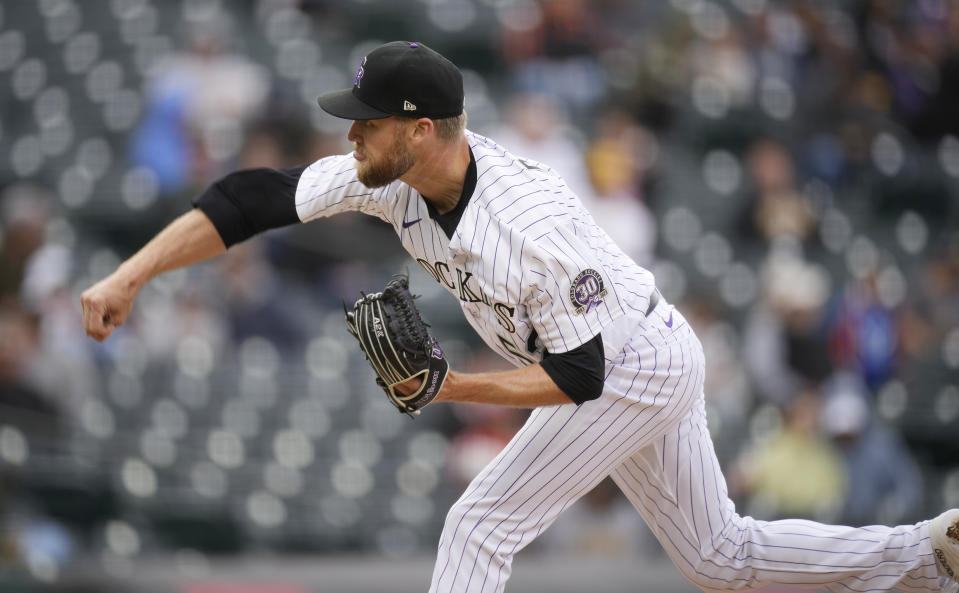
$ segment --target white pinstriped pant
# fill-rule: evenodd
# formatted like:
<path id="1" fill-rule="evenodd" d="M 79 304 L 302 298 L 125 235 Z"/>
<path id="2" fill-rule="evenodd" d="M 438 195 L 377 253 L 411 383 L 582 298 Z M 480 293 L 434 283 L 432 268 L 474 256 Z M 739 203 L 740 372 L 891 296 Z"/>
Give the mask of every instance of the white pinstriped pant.
<path id="1" fill-rule="evenodd" d="M 440 540 L 430 593 L 489 593 L 503 591 L 511 570 L 512 557 L 550 525 L 562 511 L 610 475 L 646 521 L 682 574 L 704 591 L 746 590 L 772 583 L 826 588 L 838 592 L 884 591 L 895 588 L 905 593 L 940 591 L 926 521 L 912 526 L 855 528 L 824 525 L 803 520 L 761 521 L 736 515 L 706 427 L 703 394 L 704 361 L 701 345 L 678 311 L 662 302 L 647 320 L 623 321 L 604 333 L 607 361 L 606 391 L 599 399 L 583 404 L 537 408 L 504 450 L 476 477 L 450 511 Z"/>

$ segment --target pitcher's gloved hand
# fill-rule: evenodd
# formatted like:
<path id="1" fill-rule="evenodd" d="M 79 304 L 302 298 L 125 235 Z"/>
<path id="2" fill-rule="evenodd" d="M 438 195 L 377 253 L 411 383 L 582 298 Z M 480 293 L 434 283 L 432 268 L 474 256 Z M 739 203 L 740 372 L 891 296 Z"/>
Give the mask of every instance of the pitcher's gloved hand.
<path id="1" fill-rule="evenodd" d="M 366 295 L 355 302 L 352 312 L 345 308 L 347 328 L 356 338 L 377 376 L 376 381 L 384 390 L 392 403 L 402 412 L 410 414 L 416 413 L 434 399 L 441 389 L 448 373 L 449 366 L 436 340 L 430 336 L 427 325 L 421 318 L 410 291 L 407 276 L 398 276 L 388 283 L 382 292 Z M 417 384 L 415 379 L 421 379 L 415 390 L 409 386 Z"/>

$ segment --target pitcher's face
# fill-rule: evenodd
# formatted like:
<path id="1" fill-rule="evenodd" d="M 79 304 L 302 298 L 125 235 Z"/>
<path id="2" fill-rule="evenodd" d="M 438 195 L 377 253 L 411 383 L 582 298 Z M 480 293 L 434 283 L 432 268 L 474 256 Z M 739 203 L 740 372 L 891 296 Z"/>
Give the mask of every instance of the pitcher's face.
<path id="1" fill-rule="evenodd" d="M 369 188 L 381 187 L 395 181 L 408 171 L 415 163 L 415 157 L 405 139 L 406 126 L 393 117 L 383 119 L 354 121 L 349 130 L 348 138 L 354 145 L 354 154 L 359 180 Z"/>

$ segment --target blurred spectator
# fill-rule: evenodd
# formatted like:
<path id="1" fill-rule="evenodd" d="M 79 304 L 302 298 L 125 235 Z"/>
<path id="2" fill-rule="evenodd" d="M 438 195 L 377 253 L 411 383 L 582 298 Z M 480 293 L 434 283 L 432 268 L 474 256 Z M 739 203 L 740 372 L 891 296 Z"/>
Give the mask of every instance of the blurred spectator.
<path id="1" fill-rule="evenodd" d="M 82 402 L 94 392 L 97 376 L 88 342 L 85 336 L 70 288 L 74 255 L 68 247 L 50 241 L 48 228 L 53 212 L 53 203 L 48 193 L 40 187 L 20 185 L 9 188 L 3 194 L 3 219 L 6 229 L 0 261 L 3 272 L 3 292 L 0 296 L 0 335 L 4 336 L 0 349 L 0 401 L 19 407 L 58 415 L 78 413 Z"/>
<path id="2" fill-rule="evenodd" d="M 580 122 L 601 99 L 605 90 L 605 74 L 597 59 L 607 41 L 595 15 L 593 6 L 585 0 L 538 0 L 539 16 L 532 29 L 513 29 L 514 23 L 507 23 L 502 33 L 502 50 L 510 69 L 515 87 L 521 91 L 542 93 L 558 99 L 560 103 L 570 110 L 575 121 Z"/>
<path id="3" fill-rule="evenodd" d="M 824 307 L 829 297 L 830 282 L 827 273 L 818 265 L 804 261 L 790 250 L 779 247 L 764 261 L 762 272 L 762 289 L 761 298 L 749 315 L 745 323 L 743 341 L 743 359 L 752 384 L 761 398 L 782 404 L 803 384 L 809 382 L 817 383 L 825 379 L 831 371 L 828 355 Z"/>
<path id="4" fill-rule="evenodd" d="M 501 126 L 489 134 L 514 154 L 540 162 L 557 171 L 571 189 L 589 206 L 592 202 L 593 194 L 577 131 L 570 123 L 566 115 L 565 108 L 548 95 L 536 93 L 520 93 L 510 97 L 507 106 L 505 120 Z"/>
<path id="5" fill-rule="evenodd" d="M 237 168 L 241 169 L 262 167 L 271 168 L 287 168 L 311 162 L 328 154 L 316 155 L 310 150 L 314 136 L 321 136 L 308 127 L 308 122 L 304 119 L 289 114 L 284 116 L 262 117 L 252 123 L 246 134 L 244 142 L 237 159 Z"/>
<path id="6" fill-rule="evenodd" d="M 42 246 L 45 240 L 46 226 L 51 214 L 51 197 L 47 191 L 37 186 L 26 184 L 16 184 L 4 188 L 0 197 L 0 257 L 0 301 L 18 297 L 18 293 L 31 255 Z"/>
<path id="7" fill-rule="evenodd" d="M 36 385 L 31 382 L 29 371 L 30 367 L 35 360 L 38 347 L 38 335 L 36 319 L 14 303 L 0 303 L 0 335 L 4 336 L 0 343 L 0 405 L 54 416 L 58 414 L 56 407 L 46 400 Z"/>
<path id="8" fill-rule="evenodd" d="M 51 580 L 51 574 L 54 578 L 77 554 L 77 541 L 65 526 L 35 510 L 22 505 L 11 513 L 10 527 L 12 565 L 24 568 L 34 575 Z"/>
<path id="9" fill-rule="evenodd" d="M 915 118 L 914 131 L 919 138 L 925 140 L 937 140 L 947 133 L 959 137 L 959 115 L 953 107 L 959 102 L 959 7 L 954 3 L 945 3 L 944 9 L 946 16 L 943 23 L 937 27 L 926 27 L 916 41 L 932 46 L 932 64 L 926 63 L 921 72 L 928 77 L 930 65 L 935 69 L 932 76 L 919 82 L 925 83 L 923 90 L 929 92 L 932 86 L 932 95 Z M 926 36 L 930 33 L 934 34 L 932 44 Z"/>
<path id="10" fill-rule="evenodd" d="M 757 79 L 757 73 L 745 42 L 737 24 L 730 23 L 723 34 L 719 34 L 711 38 L 700 38 L 691 51 L 692 75 L 698 77 L 708 77 L 724 94 L 728 99 L 730 109 L 741 109 L 752 101 Z"/>
<path id="11" fill-rule="evenodd" d="M 769 139 L 760 139 L 750 145 L 746 157 L 748 178 L 751 183 L 751 195 L 740 221 L 741 237 L 767 244 L 780 239 L 787 239 L 803 242 L 812 237 L 817 225 L 816 217 L 810 205 L 798 189 L 794 162 L 787 148 L 780 143 Z"/>
<path id="12" fill-rule="evenodd" d="M 834 522 L 841 510 L 847 487 L 841 459 L 835 449 L 820 431 L 820 417 L 821 395 L 816 389 L 805 387 L 785 406 L 782 426 L 760 441 L 751 443 L 738 462 L 730 483 L 730 491 L 747 499 L 746 512 L 752 516 L 765 519 L 792 517 Z"/>
<path id="13" fill-rule="evenodd" d="M 955 105 L 958 99 L 955 74 L 959 53 L 959 10 L 954 3 L 902 4 L 875 1 L 862 4 L 859 19 L 865 53 L 871 65 L 875 65 L 889 82 L 892 105 L 897 116 L 910 125 L 919 139 L 933 142 L 943 134 L 959 132 L 954 112 L 946 105 Z"/>
<path id="14" fill-rule="evenodd" d="M 303 345 L 305 338 L 304 331 L 308 326 L 298 319 L 298 314 L 290 307 L 296 301 L 282 275 L 277 273 L 266 258 L 263 242 L 248 242 L 231 249 L 231 257 L 223 259 L 219 266 L 220 284 L 230 326 L 232 340 L 237 343 L 248 337 L 258 336 L 266 338 L 285 351 Z"/>
<path id="15" fill-rule="evenodd" d="M 933 323 L 933 315 L 926 303 L 906 303 L 901 309 L 898 316 L 899 338 L 899 348 L 904 360 L 905 366 L 908 367 L 912 362 L 932 358 L 937 347 L 941 340 L 941 328 L 946 326 L 938 326 Z"/>
<path id="16" fill-rule="evenodd" d="M 839 294 L 829 316 L 829 347 L 830 357 L 836 366 L 856 372 L 870 389 L 875 389 L 891 378 L 896 371 L 898 344 L 899 340 L 895 312 L 883 303 L 877 293 L 877 274 L 871 274 L 861 281 L 849 283 Z"/>
<path id="17" fill-rule="evenodd" d="M 620 111 L 609 111 L 599 120 L 597 137 L 591 142 L 586 152 L 586 161 L 593 191 L 593 199 L 584 200 L 594 219 L 633 260 L 644 266 L 651 264 L 657 237 L 656 219 L 643 200 L 644 176 L 655 158 L 656 144 L 650 133 L 636 123 L 628 113 Z"/>
<path id="18" fill-rule="evenodd" d="M 922 517 L 923 481 L 918 466 L 900 438 L 876 418 L 868 401 L 865 387 L 856 376 L 840 374 L 830 380 L 825 387 L 825 399 L 822 411 L 822 424 L 825 432 L 835 443 L 843 459 L 847 486 L 840 522 L 855 526 L 876 523 L 890 525 L 902 524 L 918 520 Z"/>
<path id="19" fill-rule="evenodd" d="M 21 301 L 36 321 L 36 348 L 31 354 L 24 377 L 49 402 L 62 411 L 74 417 L 79 417 L 86 401 L 96 396 L 100 388 L 100 378 L 93 351 L 89 347 L 89 340 L 84 331 L 71 284 L 73 276 L 73 263 L 71 250 L 66 246 L 54 243 L 48 243 L 35 252 L 29 259 L 24 280 L 21 286 Z"/>
<path id="20" fill-rule="evenodd" d="M 929 311 L 933 325 L 941 331 L 953 327 L 959 326 L 959 232 L 954 230 L 931 249 L 928 259 L 924 262 L 920 278 L 917 297 Z"/>
<path id="21" fill-rule="evenodd" d="M 133 134 L 130 158 L 132 164 L 148 167 L 156 173 L 162 191 L 170 193 L 207 183 L 224 173 L 229 160 L 237 154 L 243 129 L 250 120 L 261 113 L 269 92 L 270 80 L 264 69 L 241 54 L 230 52 L 229 41 L 236 33 L 229 16 L 216 11 L 213 16 L 187 24 L 185 50 L 164 59 L 155 69 L 146 88 L 146 106 L 144 118 Z"/>

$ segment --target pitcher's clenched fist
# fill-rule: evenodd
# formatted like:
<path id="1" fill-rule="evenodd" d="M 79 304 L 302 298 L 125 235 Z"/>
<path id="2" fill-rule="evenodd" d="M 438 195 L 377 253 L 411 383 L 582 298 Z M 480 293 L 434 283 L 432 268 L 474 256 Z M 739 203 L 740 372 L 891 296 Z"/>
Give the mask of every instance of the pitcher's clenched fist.
<path id="1" fill-rule="evenodd" d="M 123 324 L 131 310 L 136 296 L 142 286 L 158 274 L 207 260 L 224 252 L 227 248 L 209 218 L 201 210 L 192 210 L 173 221 L 139 251 L 127 260 L 112 274 L 86 290 L 81 296 L 82 315 L 86 334 L 101 342 L 111 335 L 115 328 Z"/>
<path id="2" fill-rule="evenodd" d="M 127 280 L 117 272 L 100 281 L 82 293 L 81 300 L 83 321 L 86 333 L 98 341 L 102 341 L 111 335 L 114 329 L 123 324 L 131 310 L 137 292 L 139 287 L 134 283 Z"/>

